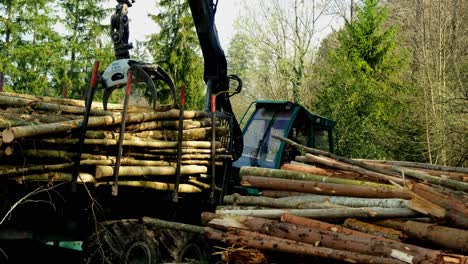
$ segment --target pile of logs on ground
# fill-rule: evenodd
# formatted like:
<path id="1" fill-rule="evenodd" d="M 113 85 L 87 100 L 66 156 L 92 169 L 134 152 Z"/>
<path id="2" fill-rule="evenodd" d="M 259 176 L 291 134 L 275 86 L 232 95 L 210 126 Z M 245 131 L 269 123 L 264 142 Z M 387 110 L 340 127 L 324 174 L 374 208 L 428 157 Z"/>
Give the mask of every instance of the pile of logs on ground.
<path id="1" fill-rule="evenodd" d="M 281 169 L 271 169 L 252 167 L 241 167 L 241 183 L 244 187 L 255 189 L 259 192 L 258 196 L 229 195 L 224 197 L 225 206 L 218 206 L 216 213 L 203 212 L 202 218 L 207 229 L 206 234 L 211 239 L 222 241 L 232 247 L 249 248 L 271 252 L 283 252 L 325 258 L 341 262 L 362 263 L 468 263 L 468 168 L 438 166 L 417 163 L 346 159 L 329 153 L 297 144 L 281 137 L 277 137 L 301 150 L 306 155 L 297 157 L 295 161 L 283 165 Z"/>
<path id="2" fill-rule="evenodd" d="M 84 101 L 59 98 L 43 97 L 12 93 L 0 93 L 0 176 L 15 180 L 19 183 L 32 182 L 44 182 L 71 181 L 77 155 L 81 126 L 85 109 Z M 132 186 L 165 190 L 174 190 L 178 146 L 179 110 L 166 107 L 158 111 L 148 107 L 129 106 L 123 143 L 123 150 L 119 175 L 119 185 Z M 123 105 L 109 103 L 107 111 L 103 110 L 102 103 L 93 103 L 79 168 L 78 182 L 87 182 L 97 186 L 110 184 L 113 180 L 114 167 L 117 153 L 117 145 L 122 118 L 121 114 Z M 198 192 L 210 188 L 207 176 L 211 167 L 212 157 L 212 129 L 211 118 L 203 111 L 184 111 L 182 141 L 181 165 L 180 172 L 182 176 L 179 187 L 179 192 Z M 230 157 L 218 138 L 225 137 L 228 133 L 228 129 L 219 119 L 215 119 L 216 135 L 215 149 L 217 162 L 221 163 L 223 159 Z"/>

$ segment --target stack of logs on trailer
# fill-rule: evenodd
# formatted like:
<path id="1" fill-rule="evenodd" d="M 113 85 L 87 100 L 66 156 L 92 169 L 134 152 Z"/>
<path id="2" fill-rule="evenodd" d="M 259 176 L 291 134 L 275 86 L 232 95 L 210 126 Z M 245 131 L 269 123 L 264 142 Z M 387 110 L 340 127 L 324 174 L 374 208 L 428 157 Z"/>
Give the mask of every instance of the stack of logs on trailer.
<path id="1" fill-rule="evenodd" d="M 20 184 L 31 182 L 71 182 L 73 169 L 84 111 L 84 101 L 4 92 L 0 94 L 0 161 L 0 176 L 16 181 Z M 129 106 L 123 143 L 123 151 L 119 173 L 119 186 L 131 186 L 161 190 L 174 190 L 178 144 L 179 110 L 168 107 L 156 111 L 150 107 Z M 79 183 L 85 182 L 96 186 L 112 184 L 121 119 L 122 104 L 109 104 L 107 112 L 103 110 L 102 103 L 93 103 L 85 139 L 78 178 Z M 179 193 L 197 193 L 210 188 L 210 180 L 207 176 L 211 167 L 211 118 L 203 111 L 184 111 L 183 130 Z M 216 141 L 216 163 L 222 164 L 223 159 L 231 157 L 221 142 Z M 227 126 L 221 126 L 216 118 L 216 137 L 224 137 L 229 133 Z"/>
<path id="2" fill-rule="evenodd" d="M 241 167 L 241 185 L 252 189 L 248 196 L 236 194 L 223 197 L 226 205 L 218 206 L 216 213 L 205 212 L 202 216 L 209 238 L 222 241 L 234 247 L 259 249 L 265 252 L 281 252 L 313 256 L 342 262 L 361 263 L 468 263 L 468 169 L 459 167 L 448 167 L 417 163 L 348 159 L 326 152 L 300 145 L 282 137 L 277 137 L 302 151 L 303 156 L 298 156 L 295 161 L 283 165 L 281 169 L 271 169 L 252 167 Z M 226 258 L 237 253 L 231 249 L 224 252 Z"/>

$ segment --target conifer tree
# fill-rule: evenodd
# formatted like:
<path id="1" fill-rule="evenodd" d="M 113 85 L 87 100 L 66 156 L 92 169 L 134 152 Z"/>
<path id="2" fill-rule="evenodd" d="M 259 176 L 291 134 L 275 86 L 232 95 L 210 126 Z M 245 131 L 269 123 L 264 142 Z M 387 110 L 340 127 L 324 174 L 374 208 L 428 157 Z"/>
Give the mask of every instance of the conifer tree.
<path id="1" fill-rule="evenodd" d="M 158 5 L 160 12 L 158 15 L 151 15 L 152 19 L 157 23 L 161 29 L 158 33 L 151 35 L 147 45 L 150 53 L 152 54 L 154 61 L 169 73 L 178 89 L 184 84 L 186 88 L 186 107 L 194 109 L 202 109 L 204 100 L 203 65 L 198 41 L 189 7 L 188 1 L 176 0 L 159 0 Z M 167 89 L 161 91 L 161 97 L 170 95 L 170 93 L 163 94 Z"/>
<path id="2" fill-rule="evenodd" d="M 57 14 L 51 11 L 56 7 L 50 1 L 42 0 L 9 0 L 5 1 L 0 1 L 0 14 L 2 22 L 0 25 L 0 42 L 2 46 L 0 53 L 0 71 L 4 72 L 8 86 L 18 92 L 22 92 L 40 94 L 53 94 L 54 92 L 49 85 L 53 70 L 57 61 L 60 61 L 60 54 L 55 51 L 61 50 L 61 38 L 57 32 L 53 29 L 57 19 Z"/>
<path id="3" fill-rule="evenodd" d="M 338 34 L 338 47 L 330 49 L 326 54 L 327 66 L 322 69 L 321 88 L 316 103 L 316 109 L 322 114 L 336 120 L 337 150 L 339 154 L 353 157 L 384 158 L 391 158 L 404 159 L 404 148 L 411 148 L 409 142 L 420 134 L 416 125 L 410 129 L 405 126 L 406 108 L 405 101 L 406 88 L 398 79 L 399 73 L 405 64 L 402 58 L 402 50 L 398 48 L 395 37 L 396 29 L 385 25 L 388 10 L 377 0 L 364 0 L 361 6 L 356 7 L 356 17 L 351 21 L 346 21 L 345 26 Z"/>
<path id="4" fill-rule="evenodd" d="M 62 54 L 63 58 L 59 73 L 56 77 L 57 86 L 68 88 L 70 97 L 82 97 L 86 92 L 89 77 L 95 60 L 99 60 L 104 67 L 114 59 L 108 25 L 103 25 L 102 22 L 107 12 L 100 5 L 104 0 L 83 1 L 81 0 L 71 0 L 69 1 L 59 1 L 64 13 L 62 21 L 65 27 L 64 40 L 64 48 Z"/>

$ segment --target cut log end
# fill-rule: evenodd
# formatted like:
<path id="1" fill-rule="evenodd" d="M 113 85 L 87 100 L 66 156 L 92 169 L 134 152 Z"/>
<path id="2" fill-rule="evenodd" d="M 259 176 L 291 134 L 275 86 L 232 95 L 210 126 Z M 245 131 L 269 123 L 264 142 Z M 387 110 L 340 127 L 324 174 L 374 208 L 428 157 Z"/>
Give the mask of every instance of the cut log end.
<path id="1" fill-rule="evenodd" d="M 13 142 L 13 141 L 15 137 L 13 130 L 11 128 L 9 129 L 5 129 L 2 133 L 2 139 L 3 143 L 9 143 Z"/>

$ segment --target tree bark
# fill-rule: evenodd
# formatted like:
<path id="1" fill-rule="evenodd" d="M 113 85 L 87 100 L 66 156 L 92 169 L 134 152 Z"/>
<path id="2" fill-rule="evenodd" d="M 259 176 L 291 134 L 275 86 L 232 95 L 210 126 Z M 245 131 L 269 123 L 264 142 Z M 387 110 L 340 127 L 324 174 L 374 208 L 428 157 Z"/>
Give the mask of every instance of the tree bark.
<path id="1" fill-rule="evenodd" d="M 282 170 L 265 168 L 253 167 L 249 167 L 245 166 L 240 168 L 240 176 L 256 176 L 276 178 L 296 180 L 311 181 L 317 182 L 332 183 L 348 185 L 366 186 L 373 187 L 379 187 L 392 189 L 396 187 L 395 186 L 383 184 L 380 184 L 372 182 L 358 181 L 339 178 L 331 177 L 327 177 L 316 175 L 291 171 Z"/>
<path id="2" fill-rule="evenodd" d="M 243 176 L 242 178 L 241 185 L 251 187 L 267 189 L 312 193 L 317 194 L 334 195 L 369 198 L 392 198 L 411 199 L 411 194 L 404 190 L 381 188 L 376 188 L 361 186 L 314 182 L 293 180 L 270 178 L 251 176 Z"/>
<path id="3" fill-rule="evenodd" d="M 434 164 L 423 163 L 404 161 L 395 161 L 377 160 L 373 160 L 361 159 L 358 161 L 373 163 L 379 163 L 398 166 L 405 167 L 410 167 L 424 169 L 440 171 L 449 172 L 465 173 L 466 175 L 468 172 L 468 168 L 459 167 L 445 166 L 438 165 Z"/>
<path id="4" fill-rule="evenodd" d="M 124 139 L 122 144 L 125 146 L 139 147 L 158 148 L 177 148 L 177 141 L 144 140 L 126 140 Z M 182 148 L 196 148 L 211 149 L 211 141 L 182 141 Z M 111 139 L 85 139 L 84 142 L 85 145 L 95 145 L 112 146 L 116 146 L 119 140 Z M 72 145 L 78 143 L 78 139 L 44 139 L 41 141 L 56 144 L 68 144 Z M 216 148 L 220 148 L 222 143 L 216 142 L 215 144 Z"/>
<path id="5" fill-rule="evenodd" d="M 124 176 L 170 176 L 175 175 L 175 167 L 169 166 L 121 166 L 119 170 L 119 175 Z M 189 175 L 196 174 L 207 173 L 207 166 L 188 165 L 183 167 L 182 165 L 180 173 L 183 175 Z M 110 166 L 97 166 L 95 175 L 97 179 L 104 177 L 109 177 L 113 176 L 114 168 Z"/>
<path id="6" fill-rule="evenodd" d="M 394 240 L 400 241 L 406 237 L 402 232 L 393 228 L 389 228 L 376 225 L 360 221 L 355 219 L 349 218 L 344 221 L 343 226 L 348 228 L 372 235 L 386 238 Z"/>
<path id="7" fill-rule="evenodd" d="M 82 125 L 83 120 L 73 120 L 57 123 L 37 125 L 38 126 L 25 126 L 6 129 L 2 132 L 3 141 L 6 143 L 11 143 L 14 139 L 29 137 L 54 134 L 56 133 L 69 132 L 79 129 Z M 153 112 L 130 114 L 127 115 L 126 123 L 139 123 L 147 121 L 177 119 L 179 114 L 179 110 L 171 110 L 164 112 Z M 122 120 L 122 116 L 119 113 L 112 116 L 89 117 L 88 128 L 93 128 L 103 126 L 107 126 L 120 124 Z M 184 111 L 184 118 L 188 119 L 197 118 L 202 118 L 206 116 L 206 113 L 201 111 Z"/>
<path id="8" fill-rule="evenodd" d="M 273 137 L 293 146 L 294 147 L 316 155 L 324 156 L 332 159 L 350 164 L 372 171 L 377 172 L 381 174 L 388 175 L 396 177 L 399 177 L 399 175 L 389 170 L 384 169 L 370 165 L 360 161 L 346 158 L 339 156 L 329 152 L 305 146 L 297 143 L 291 140 L 281 136 L 273 135 Z"/>
<path id="9" fill-rule="evenodd" d="M 468 209 L 467 205 L 458 202 L 457 198 L 448 196 L 441 193 L 428 186 L 418 183 L 416 183 L 412 185 L 411 184 L 410 188 L 412 192 L 426 200 L 443 207 L 446 211 L 444 214 L 446 220 L 457 227 L 462 228 L 468 228 Z"/>
<path id="10" fill-rule="evenodd" d="M 142 220 L 144 224 L 153 227 L 151 228 L 161 229 L 159 228 L 168 229 L 178 230 L 180 231 L 193 233 L 204 234 L 206 229 L 206 228 L 199 226 L 187 224 L 180 223 L 176 222 L 166 221 L 154 218 L 146 217 L 145 215 L 142 219 Z"/>
<path id="11" fill-rule="evenodd" d="M 73 163 L 65 163 L 63 164 L 39 165 L 32 166 L 26 167 L 18 167 L 7 169 L 0 170 L 0 176 L 16 176 L 26 174 L 30 174 L 40 172 L 45 172 L 61 170 L 71 168 L 73 165 Z"/>
<path id="12" fill-rule="evenodd" d="M 273 219 L 279 219 L 282 214 L 292 214 L 305 217 L 325 219 L 330 218 L 347 218 L 351 217 L 356 218 L 377 218 L 400 217 L 414 217 L 418 215 L 418 213 L 410 209 L 404 208 L 387 208 L 369 207 L 367 208 L 341 208 L 319 209 L 269 209 L 247 210 L 216 210 L 217 215 L 218 214 L 237 215 L 259 217 Z"/>
<path id="13" fill-rule="evenodd" d="M 328 168 L 322 168 L 311 165 L 306 163 L 306 156 L 300 156 L 295 159 L 303 162 L 294 162 L 283 164 L 281 168 L 283 170 L 292 171 L 324 176 L 330 176 L 338 178 L 361 181 L 373 182 L 380 183 L 384 183 L 388 181 L 378 178 L 368 176 L 349 171 L 339 170 Z"/>
<path id="14" fill-rule="evenodd" d="M 394 176 L 387 175 L 368 170 L 357 166 L 349 165 L 343 162 L 336 161 L 332 159 L 328 158 L 319 157 L 311 154 L 306 154 L 306 158 L 310 161 L 308 162 L 314 162 L 322 164 L 331 167 L 343 170 L 352 171 L 361 174 L 376 178 L 378 178 L 386 180 L 390 182 L 391 181 L 398 183 L 403 183 L 403 179 L 394 177 Z"/>
<path id="15" fill-rule="evenodd" d="M 144 188 L 159 190 L 164 191 L 174 191 L 174 184 L 168 183 L 149 181 L 119 181 L 117 185 L 122 186 Z M 197 193 L 201 192 L 201 189 L 195 186 L 187 184 L 180 184 L 179 186 L 179 190 L 177 190 L 181 193 Z M 98 186 L 112 186 L 114 182 L 99 182 L 95 185 Z"/>
<path id="16" fill-rule="evenodd" d="M 224 196 L 224 203 L 228 204 L 241 205 L 249 205 L 270 207 L 277 208 L 284 208 L 307 209 L 318 209 L 333 208 L 342 207 L 337 205 L 315 201 L 311 201 L 296 199 L 277 199 L 265 197 L 247 196 L 242 196 L 238 194 Z"/>
<path id="17" fill-rule="evenodd" d="M 448 187 L 467 192 L 468 190 L 468 182 L 465 182 L 448 179 L 434 176 L 418 171 L 397 166 L 392 166 L 393 170 L 398 172 L 403 173 L 406 175 L 420 180 L 429 182 L 438 185 L 440 185 Z"/>
<path id="18" fill-rule="evenodd" d="M 395 229 L 401 230 L 407 235 L 411 238 L 430 242 L 448 249 L 468 250 L 468 231 L 466 230 L 459 229 L 442 226 L 434 224 L 423 223 L 412 221 L 406 221 L 387 219 L 389 220 L 384 220 L 375 222 L 376 224 L 384 226 Z"/>
<path id="19" fill-rule="evenodd" d="M 335 229 L 325 230 L 313 228 L 254 217 L 239 218 L 235 221 L 240 221 L 242 226 L 246 227 L 251 231 L 259 232 L 276 237 L 286 238 L 292 240 L 335 249 L 390 258 L 396 258 L 408 263 L 422 263 L 426 264 L 433 263 L 437 263 L 445 255 L 440 251 L 432 250 L 388 239 L 378 237 L 356 231 L 352 231 L 353 235 L 347 235 Z M 464 256 L 455 256 L 453 257 L 460 263 L 466 259 Z M 218 221 L 217 226 L 222 225 L 222 221 Z M 358 233 L 361 235 L 356 235 L 353 233 Z"/>
<path id="20" fill-rule="evenodd" d="M 327 207 L 323 208 L 341 207 L 343 206 L 350 207 L 370 207 L 393 208 L 408 208 L 409 202 L 403 199 L 390 199 L 358 198 L 342 196 L 308 195 L 303 195 L 286 197 L 274 199 L 266 197 L 242 196 L 238 194 L 228 195 L 224 197 L 224 202 L 228 204 L 256 205 L 283 208 L 292 208 L 305 209 L 320 208 L 319 205 L 322 204 Z"/>
<path id="21" fill-rule="evenodd" d="M 48 172 L 50 173 L 38 174 L 33 174 L 19 177 L 15 178 L 18 183 L 23 184 L 30 182 L 71 182 L 72 178 L 72 174 L 71 173 L 63 172 Z M 77 178 L 77 182 L 80 183 L 96 183 L 95 179 L 94 179 L 93 175 L 86 173 L 80 173 Z"/>
<path id="22" fill-rule="evenodd" d="M 353 263 L 368 263 L 397 264 L 402 264 L 403 262 L 397 260 L 367 255 L 321 247 L 317 247 L 313 245 L 270 236 L 269 238 L 263 236 L 255 238 L 254 236 L 237 235 L 230 233 L 225 233 L 209 229 L 206 233 L 207 237 L 212 240 L 216 240 L 233 245 L 241 246 L 273 251 L 304 255 L 308 255 L 332 259 L 345 261 Z"/>

